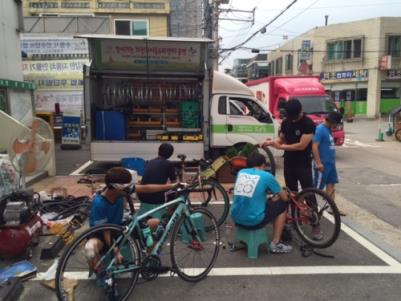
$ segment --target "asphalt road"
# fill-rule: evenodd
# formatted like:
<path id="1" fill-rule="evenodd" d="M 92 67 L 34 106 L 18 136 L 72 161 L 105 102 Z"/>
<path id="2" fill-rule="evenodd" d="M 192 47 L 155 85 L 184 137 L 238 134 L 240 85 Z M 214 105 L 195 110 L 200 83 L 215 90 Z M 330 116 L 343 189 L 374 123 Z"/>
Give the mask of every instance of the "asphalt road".
<path id="1" fill-rule="evenodd" d="M 222 248 L 216 265 L 209 278 L 195 284 L 187 283 L 176 277 L 163 277 L 151 282 L 138 284 L 129 300 L 292 300 L 400 300 L 401 292 L 401 203 L 401 143 L 393 141 L 376 142 L 378 121 L 358 120 L 346 125 L 346 144 L 337 150 L 337 162 L 341 182 L 337 187 L 337 203 L 348 215 L 343 218 L 342 232 L 336 244 L 322 252 L 335 257 L 329 258 L 313 255 L 304 258 L 297 247 L 297 242 L 293 241 L 294 251 L 291 255 L 274 255 L 261 251 L 258 260 L 248 260 L 245 251 L 229 252 L 228 248 Z M 21 300 L 25 301 L 38 299 L 49 300 L 56 300 L 54 293 L 48 289 L 41 286 L 39 280 L 32 280 L 25 284 L 25 290 Z M 51 262 L 36 262 L 42 272 L 50 266 Z M 228 240 L 223 226 L 222 233 L 223 243 Z M 169 262 L 167 255 L 162 261 Z"/>

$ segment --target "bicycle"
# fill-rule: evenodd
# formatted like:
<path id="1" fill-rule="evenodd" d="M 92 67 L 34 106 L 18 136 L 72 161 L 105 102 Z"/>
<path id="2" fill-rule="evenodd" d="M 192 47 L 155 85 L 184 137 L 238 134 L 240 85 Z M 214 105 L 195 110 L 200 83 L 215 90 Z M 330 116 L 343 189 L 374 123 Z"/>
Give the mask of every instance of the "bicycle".
<path id="1" fill-rule="evenodd" d="M 230 210 L 230 198 L 228 193 L 224 187 L 220 184 L 216 178 L 216 175 L 218 171 L 223 165 L 232 160 L 240 160 L 245 166 L 240 167 L 246 167 L 246 161 L 246 157 L 239 157 L 229 158 L 225 156 L 219 156 L 215 161 L 201 159 L 191 161 L 196 166 L 189 169 L 186 165 L 186 154 L 180 154 L 176 156 L 180 159 L 180 166 L 178 169 L 178 177 L 180 181 L 190 183 L 198 188 L 191 196 L 192 199 L 199 200 L 201 207 L 208 207 L 209 205 L 213 205 L 213 213 L 217 220 L 217 225 L 220 227 L 226 220 Z M 268 147 L 260 148 L 257 149 L 265 156 L 268 163 L 268 171 L 274 175 L 276 167 L 273 155 Z M 188 179 L 184 179 L 185 175 L 188 170 L 192 171 L 192 175 Z M 238 172 L 232 168 L 232 169 L 232 173 Z"/>
<path id="2" fill-rule="evenodd" d="M 196 282 L 206 277 L 212 268 L 218 256 L 220 245 L 220 234 L 215 217 L 206 209 L 201 207 L 192 207 L 188 195 L 192 191 L 189 189 L 177 189 L 177 197 L 173 200 L 143 214 L 139 216 L 134 215 L 127 225 L 123 226 L 111 224 L 100 225 L 87 230 L 71 243 L 60 258 L 55 280 L 58 300 L 70 300 L 72 295 L 78 301 L 97 296 L 97 300 L 111 300 L 118 301 L 127 299 L 133 291 L 138 280 L 139 274 L 146 280 L 152 280 L 158 277 L 158 269 L 161 265 L 160 255 L 163 247 L 171 233 L 170 246 L 170 257 L 172 265 L 171 271 L 185 281 Z M 157 211 L 166 209 L 175 207 L 174 211 L 168 218 L 165 229 L 152 247 L 148 244 L 149 236 L 144 234 L 143 222 L 147 216 L 151 215 Z M 85 254 L 85 246 L 87 241 L 97 235 L 103 235 L 104 231 L 109 231 L 112 238 L 112 244 L 103 250 L 94 266 L 90 267 Z M 113 254 L 116 246 L 123 257 L 123 262 L 117 263 Z M 132 201 L 129 201 L 131 212 L 133 209 Z"/>
<path id="3" fill-rule="evenodd" d="M 341 228 L 341 218 L 337 207 L 335 203 L 328 194 L 321 190 L 314 188 L 308 188 L 301 191 L 299 193 L 290 191 L 288 188 L 284 188 L 289 192 L 290 200 L 289 208 L 287 214 L 286 223 L 293 225 L 300 238 L 308 245 L 315 248 L 326 248 L 332 245 L 338 238 Z M 313 235 L 317 228 L 318 227 L 322 232 L 324 237 L 320 240 L 316 240 Z M 329 209 L 331 213 L 329 215 Z"/>
<path id="4" fill-rule="evenodd" d="M 230 199 L 228 194 L 224 187 L 219 183 L 215 177 L 217 171 L 227 162 L 227 158 L 223 157 L 220 157 L 213 162 L 209 160 L 193 160 L 192 162 L 196 166 L 189 169 L 186 165 L 186 155 L 180 153 L 177 157 L 180 159 L 181 163 L 178 169 L 178 177 L 181 182 L 186 182 L 195 188 L 189 196 L 192 201 L 192 205 L 207 208 L 213 207 L 212 213 L 216 218 L 219 227 L 224 223 L 229 213 L 230 207 Z M 188 178 L 184 177 L 189 174 L 188 170 L 192 170 L 192 175 Z"/>

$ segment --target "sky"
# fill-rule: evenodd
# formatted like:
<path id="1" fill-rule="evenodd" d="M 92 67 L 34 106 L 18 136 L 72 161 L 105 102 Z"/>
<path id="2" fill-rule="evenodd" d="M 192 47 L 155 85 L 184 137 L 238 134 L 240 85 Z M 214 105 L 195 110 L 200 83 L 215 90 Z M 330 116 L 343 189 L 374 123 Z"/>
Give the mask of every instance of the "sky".
<path id="1" fill-rule="evenodd" d="M 289 40 L 317 26 L 324 26 L 325 19 L 325 15 L 328 15 L 328 24 L 340 23 L 379 17 L 384 16 L 394 16 L 401 17 L 401 0 L 299 0 L 275 21 L 266 28 L 266 34 L 259 33 L 250 41 L 244 46 L 264 50 L 274 49 L 286 42 L 285 37 Z M 249 22 L 219 20 L 219 36 L 222 38 L 220 48 L 229 48 L 237 45 L 243 41 L 253 33 L 258 30 L 278 15 L 286 7 L 294 0 L 230 0 L 230 5 L 221 5 L 220 8 L 227 8 L 243 10 L 251 10 L 256 6 L 255 17 L 255 24 L 253 25 Z M 256 56 L 249 50 L 237 50 L 221 62 L 220 69 L 231 68 L 234 58 L 244 58 Z M 236 12 L 232 12 L 228 13 L 222 12 L 219 18 L 242 19 L 250 18 L 251 14 Z"/>

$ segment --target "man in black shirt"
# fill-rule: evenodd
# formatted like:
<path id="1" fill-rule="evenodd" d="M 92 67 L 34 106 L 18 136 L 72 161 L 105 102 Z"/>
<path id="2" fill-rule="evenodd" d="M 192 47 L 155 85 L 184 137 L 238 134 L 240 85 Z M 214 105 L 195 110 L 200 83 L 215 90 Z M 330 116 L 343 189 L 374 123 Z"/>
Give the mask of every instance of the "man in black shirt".
<path id="1" fill-rule="evenodd" d="M 174 165 L 171 161 L 167 160 L 173 155 L 174 150 L 173 146 L 169 143 L 162 143 L 159 147 L 158 153 L 158 157 L 146 162 L 144 174 L 140 183 L 144 185 L 149 184 L 166 184 L 169 179 L 171 182 L 175 182 L 177 178 Z M 155 205 L 163 204 L 165 201 L 164 192 L 159 192 L 159 193 L 137 194 L 142 204 L 143 203 Z"/>
<path id="2" fill-rule="evenodd" d="M 298 191 L 298 181 L 301 185 L 302 189 L 313 187 L 312 166 L 312 141 L 315 130 L 315 124 L 309 117 L 305 116 L 302 110 L 302 105 L 298 99 L 292 97 L 286 104 L 286 118 L 283 120 L 278 138 L 274 140 L 267 139 L 263 144 L 278 149 L 284 150 L 284 177 L 286 186 L 292 191 Z M 315 225 L 312 229 L 312 235 L 315 240 L 319 240 L 323 239 L 323 235 L 320 229 L 320 225 Z"/>
<path id="3" fill-rule="evenodd" d="M 315 129 L 315 125 L 313 121 L 302 112 L 302 106 L 299 100 L 295 98 L 292 98 L 286 104 L 286 118 L 282 121 L 279 137 L 274 140 L 268 140 L 264 142 L 264 145 L 271 146 L 277 149 L 284 150 L 284 175 L 286 186 L 293 191 L 298 191 L 298 181 L 301 185 L 302 189 L 313 187 L 312 168 L 312 140 Z"/>

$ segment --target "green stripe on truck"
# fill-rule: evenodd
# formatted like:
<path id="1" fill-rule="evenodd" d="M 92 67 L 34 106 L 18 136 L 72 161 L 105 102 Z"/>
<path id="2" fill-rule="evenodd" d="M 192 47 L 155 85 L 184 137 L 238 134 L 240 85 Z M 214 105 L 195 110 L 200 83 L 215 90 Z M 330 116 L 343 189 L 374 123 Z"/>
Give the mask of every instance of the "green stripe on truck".
<path id="1" fill-rule="evenodd" d="M 252 133 L 261 134 L 270 133 L 274 133 L 274 126 L 269 124 L 265 125 L 233 125 L 233 131 L 228 132 L 228 126 L 224 124 L 216 124 L 212 126 L 212 132 L 215 133 L 221 133 L 219 134 L 226 133 Z"/>

